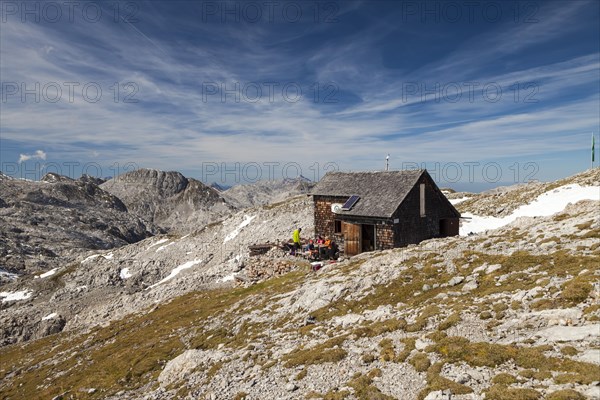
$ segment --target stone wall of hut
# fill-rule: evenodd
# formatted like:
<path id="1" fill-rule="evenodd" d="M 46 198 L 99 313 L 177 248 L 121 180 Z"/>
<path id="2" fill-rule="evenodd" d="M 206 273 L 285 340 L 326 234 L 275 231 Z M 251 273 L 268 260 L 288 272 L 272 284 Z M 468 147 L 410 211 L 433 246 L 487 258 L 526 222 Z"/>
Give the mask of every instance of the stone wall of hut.
<path id="1" fill-rule="evenodd" d="M 331 205 L 334 203 L 344 203 L 346 199 L 345 197 L 326 196 L 314 196 L 314 210 L 315 232 L 315 237 L 319 235 L 323 237 L 329 236 L 330 237 L 334 237 L 335 227 L 335 215 L 331 210 Z"/>
<path id="2" fill-rule="evenodd" d="M 380 224 L 376 226 L 376 243 L 377 249 L 390 249 L 395 247 L 394 232 L 394 226 L 389 224 Z"/>

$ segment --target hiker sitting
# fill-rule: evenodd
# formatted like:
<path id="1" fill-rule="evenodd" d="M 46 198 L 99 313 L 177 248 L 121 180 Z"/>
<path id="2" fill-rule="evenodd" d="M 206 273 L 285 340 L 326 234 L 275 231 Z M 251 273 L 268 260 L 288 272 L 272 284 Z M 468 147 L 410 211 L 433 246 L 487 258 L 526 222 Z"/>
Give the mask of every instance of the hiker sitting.
<path id="1" fill-rule="evenodd" d="M 328 249 L 328 258 L 331 260 L 337 260 L 339 255 L 339 248 L 335 241 L 331 241 L 330 245 Z"/>
<path id="2" fill-rule="evenodd" d="M 310 239 L 308 244 L 306 244 L 303 248 L 304 251 L 313 251 L 315 249 L 314 242 L 312 239 Z"/>
<path id="3" fill-rule="evenodd" d="M 311 240 L 310 240 L 308 245 L 306 246 L 307 248 L 309 258 L 313 260 L 317 260 L 320 259 L 319 254 L 319 249 L 315 247 L 314 242 Z"/>
<path id="4" fill-rule="evenodd" d="M 323 240 L 323 244 L 320 246 L 319 247 L 320 254 L 319 255 L 321 259 L 326 259 L 330 256 L 328 254 L 331 243 L 331 241 L 329 237 L 327 237 Z"/>

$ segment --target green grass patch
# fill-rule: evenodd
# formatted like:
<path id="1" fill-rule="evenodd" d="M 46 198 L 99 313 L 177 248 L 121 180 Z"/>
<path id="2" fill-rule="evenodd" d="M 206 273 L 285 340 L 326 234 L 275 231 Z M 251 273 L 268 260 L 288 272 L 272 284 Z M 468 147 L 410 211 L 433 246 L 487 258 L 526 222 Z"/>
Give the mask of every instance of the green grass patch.
<path id="1" fill-rule="evenodd" d="M 330 391 L 325 394 L 317 393 L 319 392 L 312 391 L 306 394 L 305 399 L 313 399 L 336 400 L 343 400 L 347 398 L 350 394 L 350 392 L 346 390 L 342 390 L 340 391 Z"/>
<path id="2" fill-rule="evenodd" d="M 587 298 L 592 290 L 592 286 L 589 282 L 589 280 L 594 278 L 584 276 L 580 276 L 566 283 L 563 287 L 561 297 L 565 303 L 569 306 L 573 306 L 587 299 Z"/>
<path id="3" fill-rule="evenodd" d="M 132 315 L 105 327 L 99 327 L 86 334 L 65 332 L 22 344 L 12 345 L 0 349 L 2 364 L 0 371 L 0 391 L 5 398 L 52 398 L 65 392 L 76 393 L 77 398 L 95 398 L 108 396 L 122 390 L 134 390 L 157 378 L 165 363 L 191 347 L 211 348 L 221 343 L 242 346 L 252 339 L 255 333 L 254 328 L 247 331 L 241 330 L 236 334 L 216 328 L 219 333 L 214 341 L 201 330 L 208 320 L 221 317 L 227 320 L 227 311 L 236 303 L 257 295 L 271 295 L 291 290 L 305 278 L 306 273 L 296 271 L 246 288 L 224 289 L 186 294 L 159 306 L 146 313 Z M 80 391 L 92 387 L 97 389 L 96 394 L 87 394 Z M 185 345 L 181 338 L 187 336 L 192 346 Z M 53 384 L 45 386 L 41 384 L 50 380 Z"/>
<path id="4" fill-rule="evenodd" d="M 439 324 L 438 329 L 439 330 L 443 331 L 448 329 L 453 326 L 457 325 L 461 320 L 460 314 L 459 312 L 455 312 L 449 316 L 443 321 Z"/>
<path id="5" fill-rule="evenodd" d="M 541 245 L 541 244 L 553 242 L 556 243 L 561 243 L 561 239 L 555 236 L 553 236 L 551 237 L 545 238 L 538 242 L 537 241 L 537 245 Z"/>
<path id="6" fill-rule="evenodd" d="M 359 337 L 371 337 L 378 336 L 384 333 L 393 332 L 399 330 L 404 330 L 407 326 L 406 320 L 396 318 L 392 318 L 384 321 L 380 321 L 372 323 L 364 323 L 358 328 L 354 329 L 352 333 Z"/>
<path id="7" fill-rule="evenodd" d="M 440 374 L 444 363 L 441 361 L 430 366 L 427 372 L 427 378 L 426 376 L 427 386 L 418 393 L 418 400 L 422 400 L 432 391 L 449 390 L 454 394 L 466 394 L 474 392 L 470 387 L 458 383 L 441 376 Z"/>
<path id="8" fill-rule="evenodd" d="M 418 332 L 424 330 L 427 326 L 429 319 L 440 314 L 441 310 L 437 305 L 429 305 L 422 310 L 414 323 L 407 326 L 405 330 L 408 332 Z"/>
<path id="9" fill-rule="evenodd" d="M 343 335 L 328 340 L 311 348 L 306 349 L 300 348 L 295 350 L 290 353 L 285 355 L 282 360 L 285 361 L 284 367 L 290 368 L 301 365 L 309 365 L 320 364 L 328 362 L 337 362 L 342 360 L 348 353 L 343 349 L 341 348 L 348 335 Z"/>
<path id="10" fill-rule="evenodd" d="M 455 363 L 463 361 L 472 366 L 493 368 L 512 360 L 518 366 L 525 369 L 534 369 L 540 371 L 548 371 L 565 372 L 569 377 L 569 382 L 577 382 L 581 384 L 589 384 L 597 379 L 600 374 L 600 366 L 584 362 L 545 356 L 544 352 L 551 350 L 552 346 L 528 347 L 520 347 L 513 345 L 504 345 L 482 342 L 473 343 L 462 337 L 447 337 L 428 347 L 427 351 L 435 351 L 444 357 L 445 361 Z"/>
<path id="11" fill-rule="evenodd" d="M 294 379 L 297 381 L 304 379 L 307 376 L 308 370 L 306 367 L 296 375 Z"/>
<path id="12" fill-rule="evenodd" d="M 380 353 L 380 360 L 386 362 L 393 361 L 395 358 L 395 349 L 392 340 L 388 338 L 387 338 L 380 340 L 379 347 L 381 348 Z"/>
<path id="13" fill-rule="evenodd" d="M 405 338 L 400 341 L 404 344 L 404 348 L 398 354 L 395 358 L 394 361 L 398 363 L 400 363 L 405 362 L 411 353 L 415 348 L 416 343 L 416 339 L 412 337 L 410 338 Z"/>
<path id="14" fill-rule="evenodd" d="M 543 380 L 552 378 L 552 374 L 551 372 L 546 370 L 540 371 L 535 370 L 531 369 L 524 369 L 519 372 L 519 375 L 525 378 L 530 379 L 534 379 L 542 381 Z"/>
<path id="15" fill-rule="evenodd" d="M 580 230 L 589 230 L 591 227 L 594 221 L 592 220 L 590 220 L 583 223 L 575 225 L 575 227 L 579 229 Z"/>
<path id="16" fill-rule="evenodd" d="M 436 289 L 414 296 L 415 293 L 420 292 L 425 282 L 431 285 L 440 281 L 448 280 L 450 277 L 446 272 L 433 274 L 429 277 L 431 270 L 424 267 L 436 263 L 438 255 L 434 253 L 426 253 L 419 258 L 414 257 L 401 263 L 407 269 L 402 272 L 399 277 L 385 284 L 373 286 L 372 291 L 366 296 L 357 300 L 340 299 L 312 313 L 318 321 L 324 321 L 336 316 L 345 315 L 349 313 L 360 313 L 366 310 L 375 309 L 382 305 L 395 305 L 400 302 L 407 303 L 411 305 L 421 305 L 424 301 L 432 298 L 437 294 L 441 292 L 440 288 Z M 416 330 L 420 325 L 414 325 L 411 327 L 407 325 L 406 330 Z M 423 325 L 422 317 L 417 323 Z"/>
<path id="17" fill-rule="evenodd" d="M 583 312 L 584 315 L 588 315 L 595 312 L 600 310 L 600 304 L 595 304 L 585 308 Z"/>
<path id="18" fill-rule="evenodd" d="M 374 362 L 377 358 L 372 354 L 370 353 L 366 353 L 368 354 L 363 354 L 361 358 L 362 362 L 366 364 L 370 364 Z"/>
<path id="19" fill-rule="evenodd" d="M 517 382 L 517 380 L 513 375 L 506 373 L 500 373 L 493 378 L 492 381 L 493 384 L 508 385 L 510 385 Z"/>
<path id="20" fill-rule="evenodd" d="M 589 255 L 572 254 L 563 249 L 550 254 L 535 255 L 525 251 L 516 251 L 509 255 L 490 254 L 466 250 L 461 257 L 454 259 L 454 263 L 462 274 L 468 274 L 475 268 L 487 263 L 488 265 L 499 264 L 503 267 L 492 273 L 480 277 L 478 288 L 467 294 L 460 296 L 461 304 L 494 294 L 533 288 L 543 275 L 565 277 L 569 275 L 576 276 L 584 269 L 594 270 L 600 262 L 600 255 L 593 254 Z M 351 299 L 342 298 L 311 313 L 319 321 L 325 321 L 337 316 L 345 315 L 349 313 L 358 313 L 384 305 L 393 305 L 404 303 L 408 307 L 425 307 L 415 322 L 400 328 L 408 332 L 419 332 L 426 328 L 430 318 L 440 312 L 434 308 L 438 301 L 434 300 L 435 296 L 450 289 L 439 287 L 421 293 L 422 286 L 448 281 L 452 276 L 439 266 L 439 254 L 429 252 L 406 260 L 397 268 L 404 268 L 398 277 L 387 283 L 374 286 L 369 294 L 359 299 Z M 579 291 L 570 290 L 566 292 L 569 299 L 573 299 L 580 295 Z M 504 280 L 500 286 L 496 286 L 498 276 L 508 274 L 508 278 Z M 497 319 L 504 318 L 504 311 L 495 310 Z M 572 300 L 561 300 L 560 306 L 566 306 Z M 451 306 L 455 299 L 449 298 L 445 306 Z M 535 267 L 535 272 L 525 271 Z M 584 280 L 591 278 L 587 275 Z M 368 333 L 360 333 L 368 336 Z"/>
<path id="21" fill-rule="evenodd" d="M 426 372 L 431 365 L 431 362 L 427 355 L 423 353 L 419 352 L 420 353 L 415 354 L 408 362 L 414 367 L 417 372 Z"/>
<path id="22" fill-rule="evenodd" d="M 367 374 L 369 375 L 356 374 L 347 385 L 355 389 L 355 396 L 360 400 L 395 400 L 395 398 L 384 394 L 379 390 L 376 386 L 372 385 L 373 381 L 373 377 L 371 373 Z"/>
<path id="23" fill-rule="evenodd" d="M 542 398 L 541 393 L 533 389 L 510 388 L 505 385 L 494 385 L 488 389 L 485 393 L 486 395 L 485 399 L 488 400 L 537 400 Z"/>
<path id="24" fill-rule="evenodd" d="M 540 299 L 531 303 L 530 306 L 531 309 L 537 311 L 552 309 L 560 308 L 560 302 L 555 299 Z"/>
<path id="25" fill-rule="evenodd" d="M 560 390 L 552 393 L 547 396 L 545 400 L 585 400 L 586 398 L 585 396 L 578 392 L 574 390 L 570 389 L 563 389 L 565 390 Z"/>
<path id="26" fill-rule="evenodd" d="M 560 350 L 563 355 L 570 356 L 574 356 L 578 354 L 578 350 L 574 347 L 572 346 L 564 346 Z"/>

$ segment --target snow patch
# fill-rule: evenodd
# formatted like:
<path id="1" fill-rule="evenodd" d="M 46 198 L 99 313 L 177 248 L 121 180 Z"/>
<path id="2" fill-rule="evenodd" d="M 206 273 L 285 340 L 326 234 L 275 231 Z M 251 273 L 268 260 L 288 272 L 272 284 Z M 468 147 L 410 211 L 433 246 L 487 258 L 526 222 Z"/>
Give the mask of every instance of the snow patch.
<path id="1" fill-rule="evenodd" d="M 160 281 L 147 288 L 151 289 L 173 278 L 179 274 L 182 270 L 188 269 L 198 264 L 203 261 L 200 259 L 196 259 L 192 261 L 189 261 L 173 269 L 169 275 Z"/>
<path id="2" fill-rule="evenodd" d="M 103 255 L 101 256 L 107 260 L 109 260 L 113 259 L 114 255 L 112 252 L 107 255 Z"/>
<path id="3" fill-rule="evenodd" d="M 600 200 L 600 186 L 591 186 L 583 187 L 577 184 L 563 186 L 547 192 L 543 193 L 530 203 L 519 207 L 511 214 L 505 217 L 501 218 L 490 216 L 479 216 L 468 213 L 461 215 L 472 219 L 464 220 L 460 228 L 460 235 L 465 236 L 471 232 L 476 233 L 492 229 L 497 229 L 514 221 L 520 217 L 531 217 L 548 216 L 562 211 L 570 203 L 575 203 L 582 200 Z"/>
<path id="4" fill-rule="evenodd" d="M 44 317 L 40 320 L 43 320 L 41 321 L 48 320 L 58 317 L 58 315 L 55 311 L 54 313 L 49 314 Z"/>
<path id="5" fill-rule="evenodd" d="M 153 247 L 159 245 L 168 241 L 170 240 L 167 238 L 163 238 L 165 239 L 161 239 L 154 243 L 149 246 L 146 250 L 148 250 Z"/>
<path id="6" fill-rule="evenodd" d="M 223 243 L 225 243 L 233 239 L 240 233 L 242 229 L 250 223 L 256 216 L 251 216 L 245 215 L 244 217 L 244 221 L 242 221 L 238 227 L 227 235 L 225 238 Z"/>
<path id="7" fill-rule="evenodd" d="M 38 276 L 39 275 L 34 276 L 34 279 L 43 278 L 45 278 L 51 276 L 55 274 L 58 268 L 54 268 Z"/>
<path id="8" fill-rule="evenodd" d="M 100 256 L 99 254 L 95 254 L 93 255 L 92 255 L 88 257 L 82 261 L 81 260 L 81 264 L 86 263 L 86 262 L 96 258 Z"/>
<path id="9" fill-rule="evenodd" d="M 234 273 L 226 276 L 219 279 L 218 282 L 225 282 L 232 281 L 236 278 L 235 277 L 237 274 Z"/>
<path id="10" fill-rule="evenodd" d="M 129 268 L 124 268 L 120 270 L 120 278 L 122 279 L 126 279 L 131 277 L 132 275 L 130 272 Z"/>
<path id="11" fill-rule="evenodd" d="M 157 251 L 154 252 L 158 252 L 163 250 L 167 247 L 172 245 L 176 243 L 174 242 L 172 242 L 168 244 L 162 246 L 155 250 Z"/>
<path id="12" fill-rule="evenodd" d="M 5 302 L 22 300 L 30 298 L 33 292 L 28 290 L 21 290 L 23 291 L 9 292 L 0 292 L 0 298 L 2 298 L 2 302 L 4 303 Z"/>
<path id="13" fill-rule="evenodd" d="M 449 199 L 449 202 L 453 205 L 455 205 L 470 199 L 472 197 L 462 197 L 464 198 L 453 199 Z"/>

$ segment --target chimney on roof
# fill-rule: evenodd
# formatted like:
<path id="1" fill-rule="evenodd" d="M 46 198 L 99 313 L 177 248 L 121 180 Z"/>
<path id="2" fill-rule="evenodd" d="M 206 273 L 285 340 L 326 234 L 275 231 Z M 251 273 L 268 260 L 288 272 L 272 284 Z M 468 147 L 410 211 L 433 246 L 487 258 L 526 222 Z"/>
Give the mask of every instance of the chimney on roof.
<path id="1" fill-rule="evenodd" d="M 389 169 L 389 159 L 390 155 L 388 154 L 387 153 L 386 160 L 386 166 L 385 171 L 388 171 Z"/>

